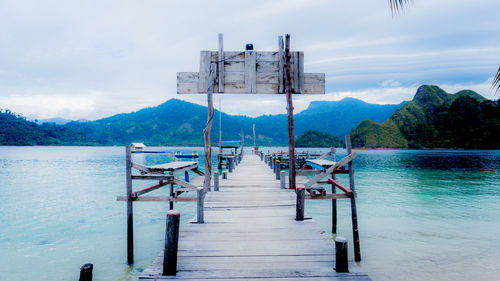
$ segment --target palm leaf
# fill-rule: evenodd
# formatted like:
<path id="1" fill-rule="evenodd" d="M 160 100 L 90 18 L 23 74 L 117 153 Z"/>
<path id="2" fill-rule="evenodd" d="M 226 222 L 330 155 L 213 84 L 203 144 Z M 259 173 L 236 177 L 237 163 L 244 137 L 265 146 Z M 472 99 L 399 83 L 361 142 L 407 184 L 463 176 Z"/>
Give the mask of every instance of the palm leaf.
<path id="1" fill-rule="evenodd" d="M 409 4 L 412 1 L 410 0 L 389 0 L 389 4 L 391 9 L 392 14 L 394 15 L 396 14 L 403 9 L 405 5 Z"/>
<path id="2" fill-rule="evenodd" d="M 500 66 L 493 80 L 493 82 L 492 87 L 495 88 L 496 93 L 500 93 Z"/>

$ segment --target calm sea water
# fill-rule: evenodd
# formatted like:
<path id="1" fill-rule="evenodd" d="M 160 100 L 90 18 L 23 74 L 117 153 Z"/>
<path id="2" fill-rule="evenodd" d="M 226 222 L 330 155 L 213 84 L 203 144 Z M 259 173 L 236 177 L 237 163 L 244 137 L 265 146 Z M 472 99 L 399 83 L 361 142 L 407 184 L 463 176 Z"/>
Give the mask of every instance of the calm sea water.
<path id="1" fill-rule="evenodd" d="M 115 201 L 116 196 L 125 194 L 124 147 L 0 147 L 0 279 L 9 280 L 78 280 L 80 266 L 89 262 L 94 263 L 94 280 L 135 280 L 141 270 L 149 265 L 161 249 L 164 236 L 166 203 L 134 203 L 135 227 L 135 265 L 130 268 L 126 263 L 126 203 Z M 399 150 L 359 150 L 355 165 L 362 258 L 361 266 L 374 280 L 500 280 L 500 151 L 421 151 Z M 326 230 L 331 229 L 330 202 L 325 200 L 308 200 L 306 204 L 307 212 Z M 352 240 L 349 203 L 340 199 L 338 234 Z M 168 157 L 164 154 L 134 154 L 134 160 L 146 164 L 163 163 Z M 181 210 L 183 224 L 194 216 L 194 203 L 177 203 L 176 208 Z M 198 152 L 202 155 L 202 148 L 168 148 L 169 151 Z M 345 176 L 340 176 L 340 182 L 348 183 Z M 339 157 L 345 156 L 345 150 L 339 150 Z M 147 186 L 148 181 L 134 186 Z"/>

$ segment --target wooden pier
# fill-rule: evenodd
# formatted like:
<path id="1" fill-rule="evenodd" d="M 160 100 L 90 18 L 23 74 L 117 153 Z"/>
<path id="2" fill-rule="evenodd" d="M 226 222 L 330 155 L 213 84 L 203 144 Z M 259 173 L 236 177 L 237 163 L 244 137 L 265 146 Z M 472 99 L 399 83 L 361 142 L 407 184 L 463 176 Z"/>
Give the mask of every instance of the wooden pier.
<path id="1" fill-rule="evenodd" d="M 163 276 L 163 253 L 160 253 L 151 266 L 143 271 L 138 280 L 182 279 L 187 280 L 299 280 L 372 280 L 354 263 L 349 261 L 349 272 L 339 272 L 335 271 L 335 243 L 330 233 L 324 231 L 314 220 L 307 217 L 304 221 L 296 221 L 296 190 L 280 189 L 280 182 L 259 156 L 250 154 L 243 158 L 238 168 L 228 175 L 228 178 L 219 180 L 219 191 L 207 192 L 204 203 L 204 223 L 189 223 L 180 227 L 178 249 L 177 272 L 175 276 Z"/>

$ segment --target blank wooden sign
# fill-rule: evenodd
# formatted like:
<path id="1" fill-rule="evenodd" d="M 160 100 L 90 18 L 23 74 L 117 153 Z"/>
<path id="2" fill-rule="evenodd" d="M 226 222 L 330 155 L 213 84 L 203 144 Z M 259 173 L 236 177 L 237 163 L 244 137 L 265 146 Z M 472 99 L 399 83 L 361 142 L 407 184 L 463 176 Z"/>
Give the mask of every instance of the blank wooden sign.
<path id="1" fill-rule="evenodd" d="M 240 94 L 284 94 L 283 77 L 284 60 L 282 51 L 273 52 L 245 51 L 241 52 L 233 51 L 226 51 L 222 52 L 220 47 L 219 52 L 215 51 L 200 51 L 200 68 L 199 72 L 179 72 L 177 75 L 177 94 L 206 94 L 209 85 L 210 69 L 210 64 L 216 64 L 218 68 L 213 93 Z M 304 52 L 291 52 L 291 81 L 294 94 L 325 94 L 325 73 L 304 73 Z M 219 77 L 223 75 L 222 81 L 220 81 L 223 86 L 222 91 L 219 90 Z M 221 52 L 223 59 L 218 59 Z"/>

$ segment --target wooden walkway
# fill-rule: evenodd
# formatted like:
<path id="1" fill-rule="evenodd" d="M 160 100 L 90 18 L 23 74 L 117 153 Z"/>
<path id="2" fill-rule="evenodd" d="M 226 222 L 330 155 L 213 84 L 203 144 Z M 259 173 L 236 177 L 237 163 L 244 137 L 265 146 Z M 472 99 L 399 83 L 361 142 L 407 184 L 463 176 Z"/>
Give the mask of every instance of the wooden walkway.
<path id="1" fill-rule="evenodd" d="M 142 273 L 139 280 L 181 279 L 186 280 L 356 280 L 371 280 L 358 266 L 350 262 L 349 273 L 338 273 L 334 270 L 335 264 L 335 246 L 330 234 L 325 232 L 314 220 L 295 221 L 295 192 L 290 190 L 282 190 L 272 171 L 255 155 L 246 155 L 233 173 L 228 174 L 228 179 L 224 180 L 220 179 L 220 192 L 208 192 L 205 201 L 205 224 L 188 223 L 180 228 L 177 276 L 162 276 L 163 252 L 158 256 L 151 266 Z"/>

